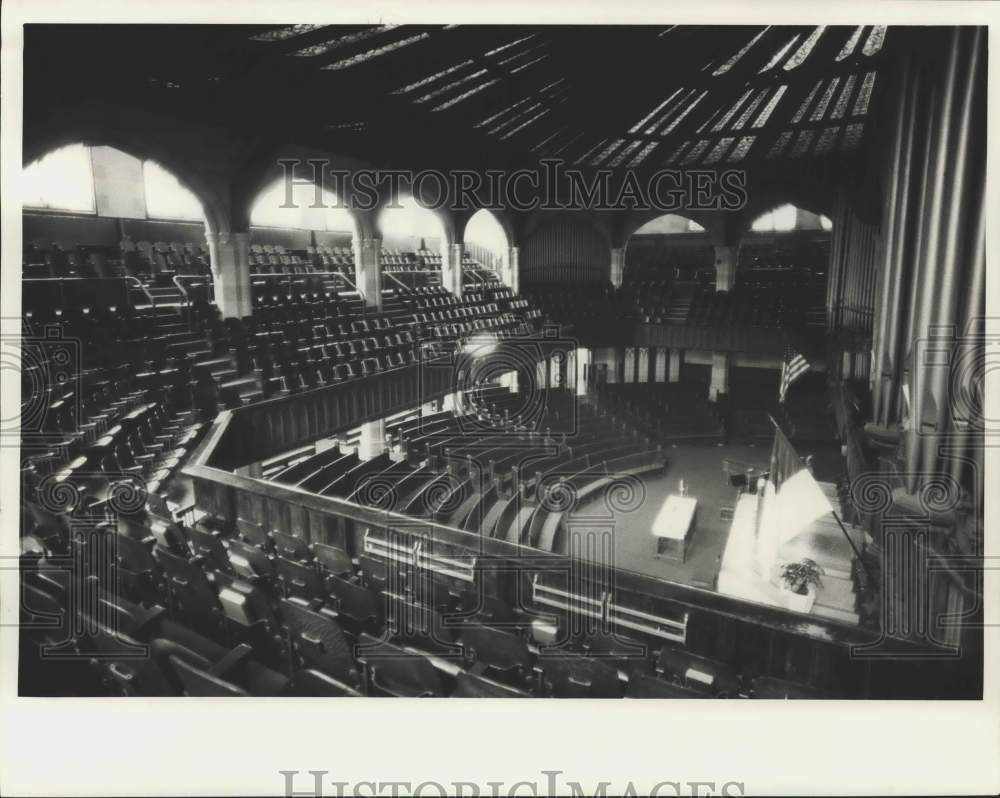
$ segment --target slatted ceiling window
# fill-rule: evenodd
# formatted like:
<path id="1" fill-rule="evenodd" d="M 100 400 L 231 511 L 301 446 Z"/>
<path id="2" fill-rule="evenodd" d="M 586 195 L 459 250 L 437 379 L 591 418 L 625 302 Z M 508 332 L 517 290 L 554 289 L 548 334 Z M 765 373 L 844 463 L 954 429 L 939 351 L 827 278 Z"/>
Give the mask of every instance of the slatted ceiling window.
<path id="1" fill-rule="evenodd" d="M 882 49 L 887 30 L 886 26 L 873 26 L 863 48 L 863 54 L 866 56 L 871 56 L 876 54 Z"/>
<path id="2" fill-rule="evenodd" d="M 490 50 L 485 53 L 486 56 L 493 56 L 529 40 L 534 38 L 540 34 L 534 33 L 514 40 Z"/>
<path id="3" fill-rule="evenodd" d="M 523 119 L 543 107 L 541 102 L 536 102 L 518 111 L 492 128 L 487 132 L 491 135 L 496 135 L 503 131 L 504 129 L 516 124 Z"/>
<path id="4" fill-rule="evenodd" d="M 784 65 L 783 68 L 786 72 L 794 69 L 803 63 L 813 50 L 815 46 L 826 30 L 826 26 L 818 26 Z"/>
<path id="5" fill-rule="evenodd" d="M 839 62 L 849 57 L 854 52 L 863 32 L 864 26 L 857 26 L 848 39 L 841 50 L 836 57 L 834 61 Z"/>
<path id="6" fill-rule="evenodd" d="M 683 90 L 679 87 L 643 118 L 629 129 L 628 133 L 636 133 L 641 127 L 647 123 L 657 114 L 675 97 Z"/>
<path id="7" fill-rule="evenodd" d="M 579 139 L 583 137 L 584 133 L 581 132 L 571 137 L 554 149 L 551 154 L 553 156 L 557 156 L 561 154 L 572 145 L 576 143 Z"/>
<path id="8" fill-rule="evenodd" d="M 499 79 L 493 79 L 481 84 L 431 109 L 432 111 L 437 112 L 447 109 L 489 87 L 500 82 Z"/>
<path id="9" fill-rule="evenodd" d="M 690 141 L 685 141 L 675 149 L 675 151 L 669 156 L 665 162 L 667 164 L 671 164 L 675 162 L 681 155 L 691 143 Z"/>
<path id="10" fill-rule="evenodd" d="M 853 112 L 853 116 L 862 116 L 867 114 L 871 96 L 875 82 L 876 76 L 876 72 L 872 71 L 867 73 L 859 90 L 857 98 L 854 105 Z"/>
<path id="11" fill-rule="evenodd" d="M 509 55 L 497 60 L 497 65 L 506 65 L 519 59 L 526 57 L 542 48 L 547 46 L 548 42 L 544 41 L 541 41 L 518 52 Z"/>
<path id="12" fill-rule="evenodd" d="M 471 66 L 475 63 L 470 59 L 438 72 L 415 82 L 403 86 L 391 93 L 395 94 L 404 94 L 422 87 L 467 67 Z"/>
<path id="13" fill-rule="evenodd" d="M 633 159 L 629 165 L 630 168 L 634 168 L 638 166 L 659 146 L 660 142 L 649 142 Z"/>
<path id="14" fill-rule="evenodd" d="M 616 139 L 603 150 L 590 162 L 590 166 L 595 167 L 601 165 L 611 154 L 615 150 L 624 143 L 624 139 Z"/>
<path id="15" fill-rule="evenodd" d="M 683 110 L 686 106 L 697 93 L 696 89 L 690 89 L 686 94 L 677 101 L 672 103 L 656 120 L 643 131 L 645 135 L 652 135 L 667 123 L 671 116 Z"/>
<path id="16" fill-rule="evenodd" d="M 661 131 L 661 135 L 667 135 L 673 131 L 680 122 L 694 110 L 707 95 L 707 91 L 703 91 L 700 95 L 691 102 L 679 116 L 675 117 L 663 131 Z"/>
<path id="17" fill-rule="evenodd" d="M 769 61 L 757 74 L 763 74 L 776 66 L 799 40 L 800 35 L 796 34 L 782 47 L 775 53 Z"/>
<path id="18" fill-rule="evenodd" d="M 722 112 L 723 108 L 718 108 L 709 115 L 709 116 L 696 130 L 697 133 L 703 133 L 709 125 L 713 123 Z"/>
<path id="19" fill-rule="evenodd" d="M 601 139 L 601 140 L 577 157 L 578 158 L 574 161 L 574 165 L 580 165 L 589 158 L 600 148 L 604 146 L 608 139 Z"/>
<path id="20" fill-rule="evenodd" d="M 841 91 L 836 104 L 830 116 L 831 119 L 839 119 L 843 117 L 846 112 L 850 98 L 856 82 L 856 75 L 853 74 L 848 76 Z"/>
<path id="21" fill-rule="evenodd" d="M 516 74 L 548 58 L 550 54 L 546 53 L 522 65 L 510 70 L 511 75 Z"/>
<path id="22" fill-rule="evenodd" d="M 733 131 L 742 129 L 749 119 L 751 115 L 755 112 L 769 92 L 769 89 L 763 89 L 744 110 L 738 119 L 732 126 Z"/>
<path id="23" fill-rule="evenodd" d="M 712 132 L 719 132 L 727 125 L 742 105 L 753 93 L 753 89 L 748 89 L 729 109 L 712 127 Z"/>
<path id="24" fill-rule="evenodd" d="M 798 136 L 789 157 L 796 158 L 804 156 L 808 150 L 814 136 L 814 130 L 804 130 L 799 132 Z"/>
<path id="25" fill-rule="evenodd" d="M 432 99 L 450 91 L 464 84 L 481 77 L 487 73 L 487 69 L 480 69 L 468 75 L 453 81 L 430 92 L 414 99 L 413 102 L 417 104 L 425 103 Z"/>
<path id="26" fill-rule="evenodd" d="M 766 157 L 770 160 L 782 156 L 793 135 L 793 131 L 785 131 L 780 134 L 778 138 L 772 146 Z"/>
<path id="27" fill-rule="evenodd" d="M 841 150 L 845 152 L 851 152 L 857 149 L 860 144 L 860 142 L 864 128 L 864 123 L 851 123 L 846 126 L 841 144 Z"/>
<path id="28" fill-rule="evenodd" d="M 728 157 L 728 162 L 733 163 L 741 161 L 747 156 L 751 147 L 756 139 L 756 136 L 751 135 L 741 137 L 736 145 Z"/>
<path id="29" fill-rule="evenodd" d="M 797 111 L 791 120 L 792 125 L 800 122 L 808 109 L 822 84 L 822 80 L 818 80 Z"/>
<path id="30" fill-rule="evenodd" d="M 537 121 L 537 120 L 551 112 L 552 108 L 545 108 L 516 127 L 501 136 L 500 135 L 500 140 L 506 140 L 523 129 Z"/>
<path id="31" fill-rule="evenodd" d="M 840 81 L 840 77 L 834 77 L 829 83 L 820 100 L 810 117 L 810 121 L 815 122 L 820 121 L 823 117 L 827 109 L 838 86 Z"/>
<path id="32" fill-rule="evenodd" d="M 735 139 L 735 137 L 724 137 L 715 145 L 703 162 L 705 164 L 713 164 L 719 162 L 730 147 Z"/>
<path id="33" fill-rule="evenodd" d="M 272 42 L 284 41 L 316 30 L 325 26 L 318 24 L 299 24 L 297 25 L 287 26 L 264 32 L 250 37 L 251 41 Z"/>
<path id="34" fill-rule="evenodd" d="M 765 125 L 789 86 L 782 84 L 773 94 L 764 108 L 753 123 L 752 128 L 760 128 Z"/>
<path id="35" fill-rule="evenodd" d="M 619 151 L 615 158 L 610 162 L 610 166 L 617 167 L 623 163 L 625 159 L 631 156 L 643 145 L 643 141 L 634 141 L 626 147 Z"/>
<path id="36" fill-rule="evenodd" d="M 682 161 L 682 165 L 688 165 L 696 161 L 701 156 L 711 143 L 711 141 L 707 139 L 702 139 L 693 147 L 689 151 Z"/>
<path id="37" fill-rule="evenodd" d="M 737 52 L 713 72 L 713 76 L 718 76 L 726 73 L 749 51 L 751 47 L 759 41 L 771 27 L 767 26 L 758 33 Z"/>
<path id="38" fill-rule="evenodd" d="M 820 155 L 826 155 L 832 150 L 838 133 L 840 129 L 839 125 L 825 128 L 820 136 L 815 149 L 815 154 Z"/>
<path id="39" fill-rule="evenodd" d="M 313 57 L 323 55 L 345 46 L 366 40 L 382 33 L 395 29 L 399 25 L 386 25 L 375 27 L 349 34 L 304 48 L 294 52 L 292 55 L 302 57 Z"/>
<path id="40" fill-rule="evenodd" d="M 338 70 L 348 68 L 386 54 L 430 38 L 430 34 L 424 32 L 360 53 L 349 58 L 339 60 L 321 67 L 326 70 Z"/>
<path id="41" fill-rule="evenodd" d="M 541 150 L 559 136 L 559 135 L 565 131 L 566 127 L 561 128 L 553 132 L 531 148 L 532 153 Z"/>

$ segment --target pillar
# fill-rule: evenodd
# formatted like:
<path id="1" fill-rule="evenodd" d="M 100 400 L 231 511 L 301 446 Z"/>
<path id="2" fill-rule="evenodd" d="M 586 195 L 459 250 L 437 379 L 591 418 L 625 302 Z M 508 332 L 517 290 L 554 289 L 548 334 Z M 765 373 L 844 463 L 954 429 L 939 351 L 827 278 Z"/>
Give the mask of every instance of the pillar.
<path id="1" fill-rule="evenodd" d="M 726 352 L 713 352 L 712 356 L 711 379 L 709 391 L 709 400 L 716 401 L 720 393 L 728 393 L 729 363 L 729 354 Z"/>
<path id="2" fill-rule="evenodd" d="M 669 354 L 669 370 L 668 381 L 674 383 L 679 382 L 682 359 L 682 350 L 678 349 L 670 349 Z"/>
<path id="3" fill-rule="evenodd" d="M 380 419 L 362 424 L 358 450 L 358 457 L 364 461 L 374 459 L 387 451 L 387 446 L 385 438 L 385 419 Z"/>
<path id="4" fill-rule="evenodd" d="M 583 396 L 588 394 L 590 386 L 590 381 L 594 379 L 591 372 L 592 356 L 591 349 L 580 347 L 576 351 L 576 395 Z"/>
<path id="5" fill-rule="evenodd" d="M 735 284 L 735 278 L 739 252 L 739 245 L 732 246 L 716 245 L 715 252 L 716 291 L 727 291 L 732 290 Z"/>
<path id="6" fill-rule="evenodd" d="M 462 297 L 463 289 L 462 265 L 464 254 L 464 243 L 456 242 L 446 246 L 442 260 L 442 286 L 456 297 Z"/>
<path id="7" fill-rule="evenodd" d="M 617 288 L 621 287 L 623 280 L 625 260 L 625 247 L 611 248 L 610 255 L 610 282 Z"/>
<path id="8" fill-rule="evenodd" d="M 636 351 L 638 352 L 637 359 L 638 365 L 637 378 L 637 382 L 646 384 L 649 380 L 649 372 L 650 350 L 646 347 L 641 347 Z"/>
<path id="9" fill-rule="evenodd" d="M 209 250 L 214 286 L 215 301 L 223 318 L 242 318 L 252 315 L 252 303 L 249 264 L 249 233 L 224 231 L 219 233 L 206 233 L 206 242 Z"/>
<path id="10" fill-rule="evenodd" d="M 636 351 L 634 347 L 626 347 L 624 351 L 623 383 L 634 383 L 635 377 Z"/>
<path id="11" fill-rule="evenodd" d="M 520 277 L 519 264 L 519 247 L 515 246 L 509 247 L 507 267 L 506 284 L 512 289 L 515 294 L 519 292 Z"/>
<path id="12" fill-rule="evenodd" d="M 655 349 L 654 382 L 661 383 L 666 381 L 667 366 L 667 362 L 669 355 L 669 351 L 667 348 L 659 347 Z"/>
<path id="13" fill-rule="evenodd" d="M 355 239 L 355 275 L 356 287 L 364 302 L 365 307 L 377 310 L 382 310 L 382 284 L 381 259 L 382 239 L 377 237 Z"/>

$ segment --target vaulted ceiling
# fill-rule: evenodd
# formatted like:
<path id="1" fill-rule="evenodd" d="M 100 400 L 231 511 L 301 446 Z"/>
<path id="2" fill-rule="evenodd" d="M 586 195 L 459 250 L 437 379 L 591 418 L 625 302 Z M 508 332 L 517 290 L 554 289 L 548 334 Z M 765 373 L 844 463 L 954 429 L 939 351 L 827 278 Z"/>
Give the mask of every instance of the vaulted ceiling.
<path id="1" fill-rule="evenodd" d="M 583 168 L 639 169 L 782 163 L 849 158 L 864 139 L 877 106 L 893 50 L 905 39 L 904 30 L 879 26 L 452 26 L 394 25 L 323 26 L 310 24 L 275 26 L 27 26 L 25 38 L 26 139 L 34 119 L 50 118 L 64 104 L 111 101 L 227 128 L 234 136 L 294 142 L 391 166 L 493 168 L 531 165 L 552 156 Z"/>

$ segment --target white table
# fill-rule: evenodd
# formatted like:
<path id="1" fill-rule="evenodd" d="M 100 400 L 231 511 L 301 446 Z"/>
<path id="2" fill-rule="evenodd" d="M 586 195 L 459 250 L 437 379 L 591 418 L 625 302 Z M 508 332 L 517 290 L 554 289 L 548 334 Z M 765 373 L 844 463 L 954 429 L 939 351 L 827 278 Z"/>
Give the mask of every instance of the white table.
<path id="1" fill-rule="evenodd" d="M 697 498 L 673 494 L 667 497 L 653 522 L 652 533 L 657 540 L 657 556 L 675 560 L 683 563 L 685 560 L 689 535 L 697 504 Z"/>

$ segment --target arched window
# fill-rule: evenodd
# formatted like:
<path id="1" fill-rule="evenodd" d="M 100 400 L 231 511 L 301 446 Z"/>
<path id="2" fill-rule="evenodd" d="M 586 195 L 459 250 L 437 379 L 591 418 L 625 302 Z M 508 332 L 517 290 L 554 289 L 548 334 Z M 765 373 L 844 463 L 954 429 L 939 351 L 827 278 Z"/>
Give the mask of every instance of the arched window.
<path id="1" fill-rule="evenodd" d="M 155 219 L 184 220 L 198 221 L 205 219 L 201 203 L 195 195 L 178 181 L 176 177 L 154 161 L 143 161 L 143 181 L 148 217 Z"/>
<path id="2" fill-rule="evenodd" d="M 259 195 L 251 210 L 250 221 L 252 226 L 354 233 L 354 220 L 347 208 L 341 206 L 336 195 L 328 189 L 321 189 L 317 198 L 316 186 L 299 183 L 292 184 L 290 202 L 284 179 L 278 179 Z"/>
<path id="3" fill-rule="evenodd" d="M 700 233 L 705 231 L 704 227 L 692 219 L 676 214 L 666 214 L 647 222 L 634 232 L 638 235 L 666 235 L 690 233 Z"/>
<path id="4" fill-rule="evenodd" d="M 22 202 L 24 207 L 91 213 L 96 213 L 95 190 L 90 148 L 81 144 L 74 144 L 55 150 L 27 166 L 22 173 Z"/>
<path id="5" fill-rule="evenodd" d="M 791 204 L 785 204 L 759 217 L 752 223 L 751 228 L 753 232 L 781 232 L 795 229 L 799 210 Z"/>
<path id="6" fill-rule="evenodd" d="M 383 209 L 379 217 L 379 228 L 382 233 L 384 246 L 414 249 L 418 248 L 422 238 L 429 249 L 443 248 L 447 242 L 444 226 L 439 216 L 433 211 L 422 206 L 413 197 L 401 196 L 396 203 Z"/>
<path id="7" fill-rule="evenodd" d="M 472 253 L 473 257 L 483 261 L 482 255 L 489 254 L 491 262 L 484 265 L 496 265 L 504 261 L 508 253 L 508 241 L 506 233 L 494 215 L 489 210 L 481 209 L 470 218 L 466 226 L 464 238 L 466 250 Z"/>

